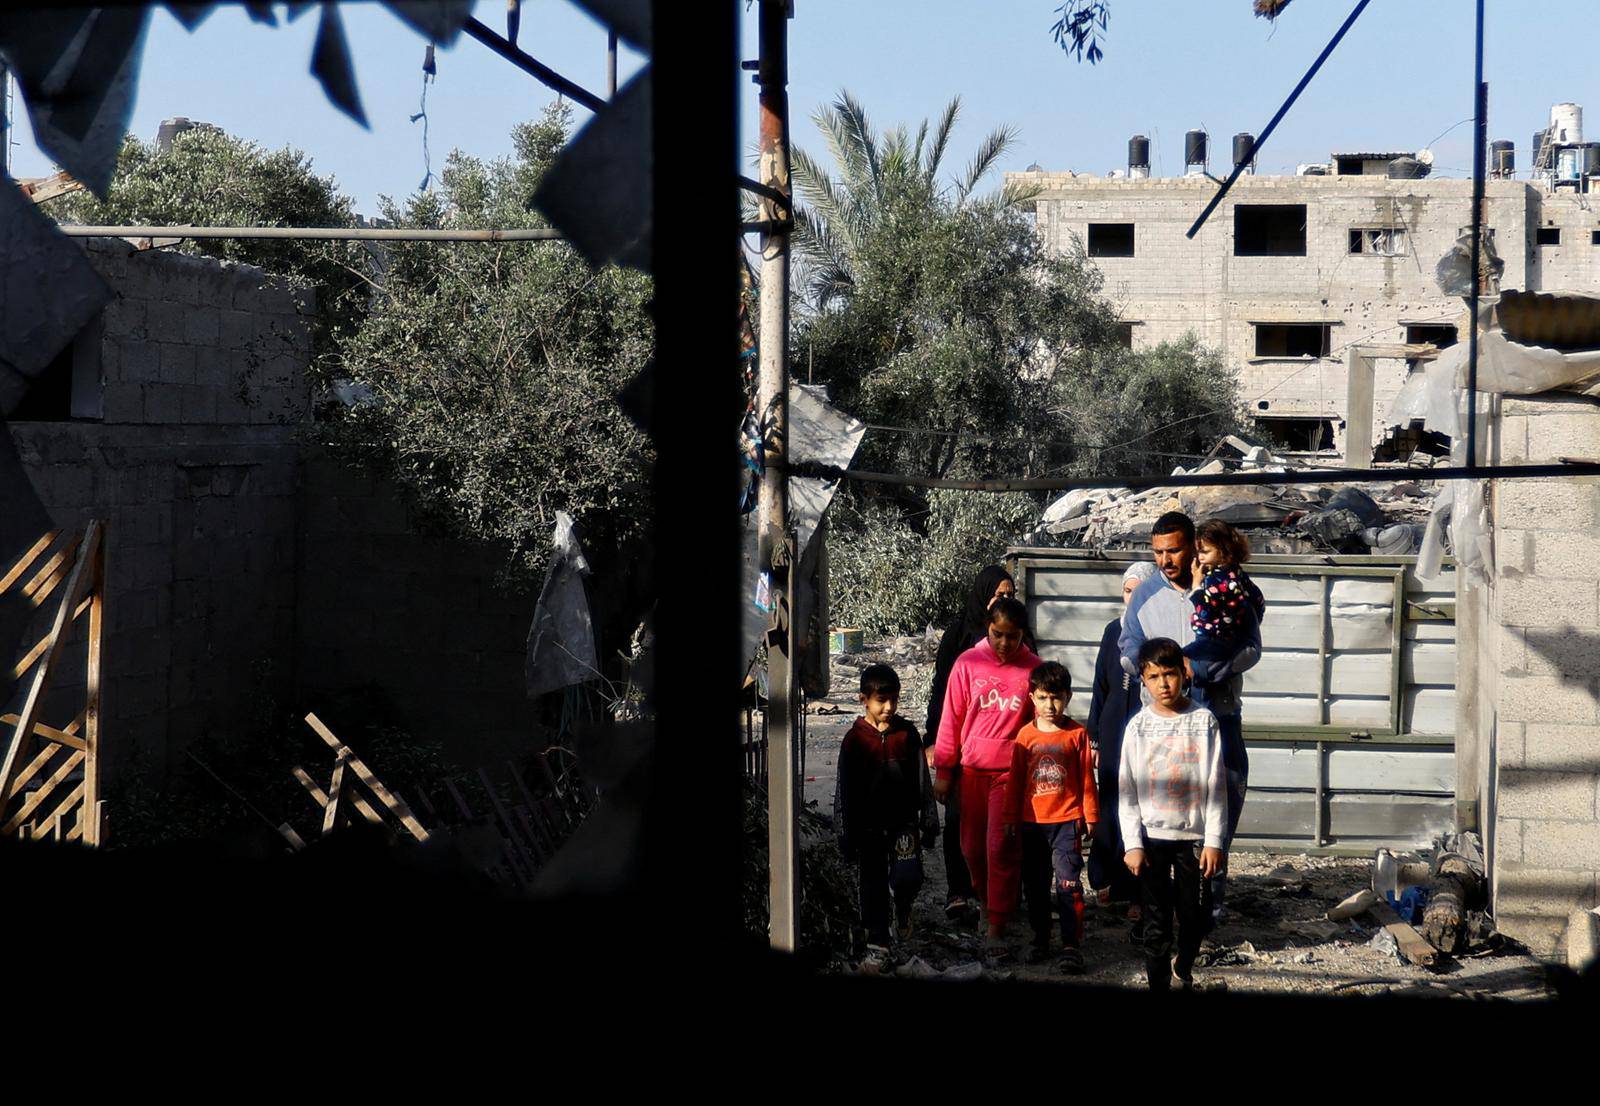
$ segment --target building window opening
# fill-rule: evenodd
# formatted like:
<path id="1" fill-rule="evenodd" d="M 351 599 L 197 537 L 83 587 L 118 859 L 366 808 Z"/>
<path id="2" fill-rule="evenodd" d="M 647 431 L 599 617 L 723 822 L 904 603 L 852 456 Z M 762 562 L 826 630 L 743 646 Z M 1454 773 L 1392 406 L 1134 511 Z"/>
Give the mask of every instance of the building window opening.
<path id="1" fill-rule="evenodd" d="M 1089 223 L 1088 228 L 1088 255 L 1092 257 L 1130 257 L 1135 256 L 1134 223 Z"/>
<path id="2" fill-rule="evenodd" d="M 1349 233 L 1349 253 L 1354 254 L 1363 254 L 1383 256 L 1401 256 L 1407 253 L 1407 240 L 1405 228 L 1352 228 Z"/>
<path id="3" fill-rule="evenodd" d="M 1591 231 L 1591 245 L 1600 245 L 1600 230 Z"/>
<path id="4" fill-rule="evenodd" d="M 1328 357 L 1331 349 L 1331 324 L 1323 323 L 1314 324 L 1255 323 L 1255 357 Z"/>
<path id="5" fill-rule="evenodd" d="M 1239 204 L 1234 209 L 1235 234 L 1234 251 L 1235 256 L 1306 256 L 1306 205 L 1257 205 Z"/>
<path id="6" fill-rule="evenodd" d="M 1561 241 L 1561 232 L 1559 227 L 1541 227 L 1536 229 L 1536 244 L 1542 246 L 1559 246 Z"/>
<path id="7" fill-rule="evenodd" d="M 1335 442 L 1333 420 L 1325 418 L 1257 417 L 1256 426 L 1266 440 L 1270 448 L 1282 452 L 1318 452 L 1332 450 Z"/>
<path id="8" fill-rule="evenodd" d="M 1133 337 L 1135 322 L 1117 322 L 1115 326 L 1116 343 L 1120 348 L 1129 350 L 1133 349 Z"/>
<path id="9" fill-rule="evenodd" d="M 1406 343 L 1411 344 L 1430 343 L 1441 349 L 1447 348 L 1456 344 L 1458 337 L 1457 327 L 1453 325 L 1418 324 L 1406 326 Z"/>

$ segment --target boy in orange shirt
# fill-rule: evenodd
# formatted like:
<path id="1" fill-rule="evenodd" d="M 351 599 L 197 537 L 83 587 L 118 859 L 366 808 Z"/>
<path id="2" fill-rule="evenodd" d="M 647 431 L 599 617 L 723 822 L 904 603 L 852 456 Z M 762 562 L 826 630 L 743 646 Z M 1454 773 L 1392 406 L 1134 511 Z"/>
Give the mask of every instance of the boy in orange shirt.
<path id="1" fill-rule="evenodd" d="M 1081 951 L 1084 903 L 1079 876 L 1083 862 L 1082 848 L 1099 819 L 1092 747 L 1087 729 L 1064 714 L 1070 696 L 1070 676 L 1064 664 L 1044 662 L 1030 674 L 1030 697 L 1036 717 L 1016 736 L 1005 796 L 1007 836 L 1020 833 L 1022 845 L 1021 879 L 1035 938 L 1028 960 L 1038 963 L 1048 957 L 1050 921 L 1050 881 L 1053 868 L 1064 949 L 1056 967 L 1066 974 L 1079 974 L 1085 969 Z"/>

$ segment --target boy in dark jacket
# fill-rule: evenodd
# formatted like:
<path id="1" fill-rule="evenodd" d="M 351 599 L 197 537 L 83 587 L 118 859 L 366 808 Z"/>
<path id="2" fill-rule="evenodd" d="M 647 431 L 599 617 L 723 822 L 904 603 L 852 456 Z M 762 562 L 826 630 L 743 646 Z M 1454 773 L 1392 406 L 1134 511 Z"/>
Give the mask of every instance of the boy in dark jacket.
<path id="1" fill-rule="evenodd" d="M 834 813 L 840 848 L 846 859 L 858 863 L 860 875 L 860 909 L 870 944 L 887 947 L 889 940 L 889 900 L 892 891 L 900 939 L 910 937 L 911 907 L 923 879 L 920 850 L 938 840 L 939 824 L 921 739 L 916 726 L 896 713 L 900 691 L 899 677 L 889 665 L 877 664 L 863 670 L 859 689 L 865 715 L 845 734 L 839 754 Z"/>

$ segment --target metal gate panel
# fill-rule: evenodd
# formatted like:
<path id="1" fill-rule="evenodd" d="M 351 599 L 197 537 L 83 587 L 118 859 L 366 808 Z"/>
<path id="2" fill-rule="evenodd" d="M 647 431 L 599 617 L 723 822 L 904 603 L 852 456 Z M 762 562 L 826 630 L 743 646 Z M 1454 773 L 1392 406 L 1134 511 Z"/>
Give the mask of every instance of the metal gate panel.
<path id="1" fill-rule="evenodd" d="M 1380 845 L 1413 848 L 1454 823 L 1455 581 L 1453 566 L 1434 582 L 1415 578 L 1414 558 L 1266 556 L 1253 559 L 1250 570 L 1268 599 L 1262 661 L 1246 675 L 1244 700 L 1245 734 L 1251 760 L 1250 790 L 1235 846 L 1360 854 Z M 1073 716 L 1087 715 L 1094 662 L 1105 623 L 1120 614 L 1121 571 L 1147 554 L 1027 549 L 1010 554 L 1022 598 L 1027 602 L 1042 656 L 1067 662 L 1074 678 Z"/>

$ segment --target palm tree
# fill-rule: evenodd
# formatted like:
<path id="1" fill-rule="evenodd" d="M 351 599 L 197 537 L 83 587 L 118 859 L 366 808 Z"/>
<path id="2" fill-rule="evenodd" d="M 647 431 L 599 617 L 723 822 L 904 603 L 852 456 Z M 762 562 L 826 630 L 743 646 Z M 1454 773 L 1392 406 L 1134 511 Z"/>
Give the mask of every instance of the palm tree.
<path id="1" fill-rule="evenodd" d="M 986 136 L 964 171 L 943 187 L 937 180 L 960 109 L 960 97 L 953 98 L 943 111 L 929 141 L 929 122 L 923 120 L 913 141 L 906 126 L 875 134 L 862 105 L 846 90 L 832 105 L 819 109 L 812 118 L 825 135 L 838 173 L 837 179 L 806 152 L 797 148 L 792 155 L 792 184 L 804 202 L 795 209 L 795 249 L 804 266 L 806 289 L 817 309 L 850 294 L 854 286 L 855 260 L 867 237 L 891 209 L 934 213 L 969 206 L 1015 207 L 1039 194 L 1037 186 L 1008 184 L 987 196 L 974 198 L 974 188 L 1018 138 L 1016 130 L 1005 125 Z"/>

